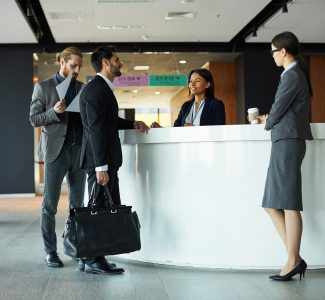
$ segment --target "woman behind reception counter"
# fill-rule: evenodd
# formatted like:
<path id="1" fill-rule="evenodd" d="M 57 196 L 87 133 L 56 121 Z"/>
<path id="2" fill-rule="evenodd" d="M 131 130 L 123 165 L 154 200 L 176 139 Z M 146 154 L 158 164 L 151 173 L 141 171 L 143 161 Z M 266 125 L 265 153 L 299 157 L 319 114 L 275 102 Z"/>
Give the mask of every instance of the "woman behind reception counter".
<path id="1" fill-rule="evenodd" d="M 174 127 L 187 126 L 223 125 L 226 123 L 225 108 L 223 102 L 215 98 L 214 93 L 214 82 L 212 74 L 206 69 L 200 68 L 202 69 L 195 69 L 190 72 L 188 77 L 189 85 L 189 93 L 192 97 L 191 99 L 185 102 L 182 106 L 178 116 L 174 123 Z M 162 127 L 156 122 L 152 122 L 151 127 L 153 128 Z"/>

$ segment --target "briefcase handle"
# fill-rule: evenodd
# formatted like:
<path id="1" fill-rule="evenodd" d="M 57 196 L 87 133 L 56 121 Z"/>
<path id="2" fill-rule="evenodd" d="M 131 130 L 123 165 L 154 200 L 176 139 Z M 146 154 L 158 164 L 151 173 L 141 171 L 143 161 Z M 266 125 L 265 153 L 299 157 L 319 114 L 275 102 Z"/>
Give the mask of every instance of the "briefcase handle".
<path id="1" fill-rule="evenodd" d="M 104 187 L 105 201 L 106 208 L 107 207 L 111 209 L 114 209 L 114 204 L 111 194 L 107 185 L 103 186 Z"/>
<path id="2" fill-rule="evenodd" d="M 92 187 L 89 199 L 89 204 L 91 204 L 87 206 L 93 209 L 97 208 L 96 207 L 95 189 L 97 185 L 98 187 L 99 188 L 104 188 L 104 207 L 108 208 L 113 210 L 115 205 L 114 204 L 111 194 L 107 185 L 103 186 L 99 185 L 95 182 L 94 182 Z"/>

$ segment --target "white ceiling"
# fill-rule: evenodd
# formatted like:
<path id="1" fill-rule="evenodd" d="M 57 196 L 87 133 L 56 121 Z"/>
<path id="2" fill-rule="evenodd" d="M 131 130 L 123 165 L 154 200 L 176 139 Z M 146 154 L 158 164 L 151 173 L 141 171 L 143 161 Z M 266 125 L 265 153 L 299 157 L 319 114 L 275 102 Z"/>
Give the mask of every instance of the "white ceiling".
<path id="1" fill-rule="evenodd" d="M 276 13 L 268 20 L 257 29 L 257 37 L 251 37 L 246 38 L 246 42 L 270 42 L 275 35 L 283 31 L 291 31 L 296 34 L 301 42 L 308 43 L 325 43 L 325 36 L 324 32 L 325 26 L 325 0 L 295 0 L 288 4 L 288 13 L 282 13 L 281 10 Z"/>
<path id="2" fill-rule="evenodd" d="M 32 31 L 26 21 L 18 6 L 15 1 L 11 0 L 1 0 L 0 3 L 0 44 L 19 43 L 36 43 L 37 41 Z"/>
<path id="3" fill-rule="evenodd" d="M 98 3 L 104 0 L 40 0 L 41 4 L 56 42 L 142 42 L 145 35 L 148 42 L 212 42 L 228 42 L 270 1 L 266 0 L 195 0 L 183 4 L 181 0 L 148 0 L 148 3 L 135 3 L 131 0 L 126 3 Z M 177 20 L 172 19 L 166 20 L 165 16 L 171 12 L 195 12 L 194 18 Z M 115 29 L 99 30 L 97 26 L 113 26 L 127 29 Z M 134 27 L 139 29 L 130 29 Z"/>
<path id="4" fill-rule="evenodd" d="M 228 42 L 264 8 L 271 1 L 267 0 L 39 0 L 56 43 L 101 42 L 184 42 Z M 301 41 L 311 43 L 325 43 L 325 37 L 323 33 L 325 26 L 325 0 L 293 0 L 288 6 L 289 10 L 288 14 L 278 13 L 258 29 L 256 37 L 247 38 L 246 42 L 269 42 L 274 35 L 284 30 L 290 30 L 295 32 Z M 0 0 L 0 43 L 33 43 L 37 41 L 14 0 Z M 166 20 L 165 16 L 171 12 L 194 12 L 194 18 L 177 20 L 172 19 Z M 120 29 L 113 29 L 99 30 L 97 26 L 106 26 Z M 100 3 L 104 1 L 108 1 L 116 3 Z"/>

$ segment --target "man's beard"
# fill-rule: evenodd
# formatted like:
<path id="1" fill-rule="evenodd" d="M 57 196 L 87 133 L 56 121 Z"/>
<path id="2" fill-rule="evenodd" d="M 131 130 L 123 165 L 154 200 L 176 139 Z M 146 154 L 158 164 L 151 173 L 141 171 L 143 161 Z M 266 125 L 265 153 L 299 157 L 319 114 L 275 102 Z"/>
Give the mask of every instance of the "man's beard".
<path id="1" fill-rule="evenodd" d="M 116 77 L 118 77 L 122 75 L 121 70 L 117 67 L 115 66 L 111 66 L 111 73 Z"/>
<path id="2" fill-rule="evenodd" d="M 72 75 L 72 79 L 76 80 L 78 76 L 78 73 L 73 72 Z"/>
<path id="3" fill-rule="evenodd" d="M 63 75 L 64 75 L 66 79 L 70 74 L 71 73 L 72 73 L 72 79 L 76 80 L 78 76 L 78 73 L 75 72 L 70 72 L 69 69 L 65 68 L 63 71 Z"/>

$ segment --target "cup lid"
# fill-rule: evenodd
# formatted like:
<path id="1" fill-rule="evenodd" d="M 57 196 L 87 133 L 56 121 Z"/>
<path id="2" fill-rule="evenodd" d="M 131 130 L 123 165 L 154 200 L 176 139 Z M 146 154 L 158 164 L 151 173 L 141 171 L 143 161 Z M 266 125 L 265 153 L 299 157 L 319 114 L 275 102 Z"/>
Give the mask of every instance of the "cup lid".
<path id="1" fill-rule="evenodd" d="M 259 111 L 257 107 L 253 108 L 250 108 L 246 111 L 249 113 L 254 113 Z"/>

